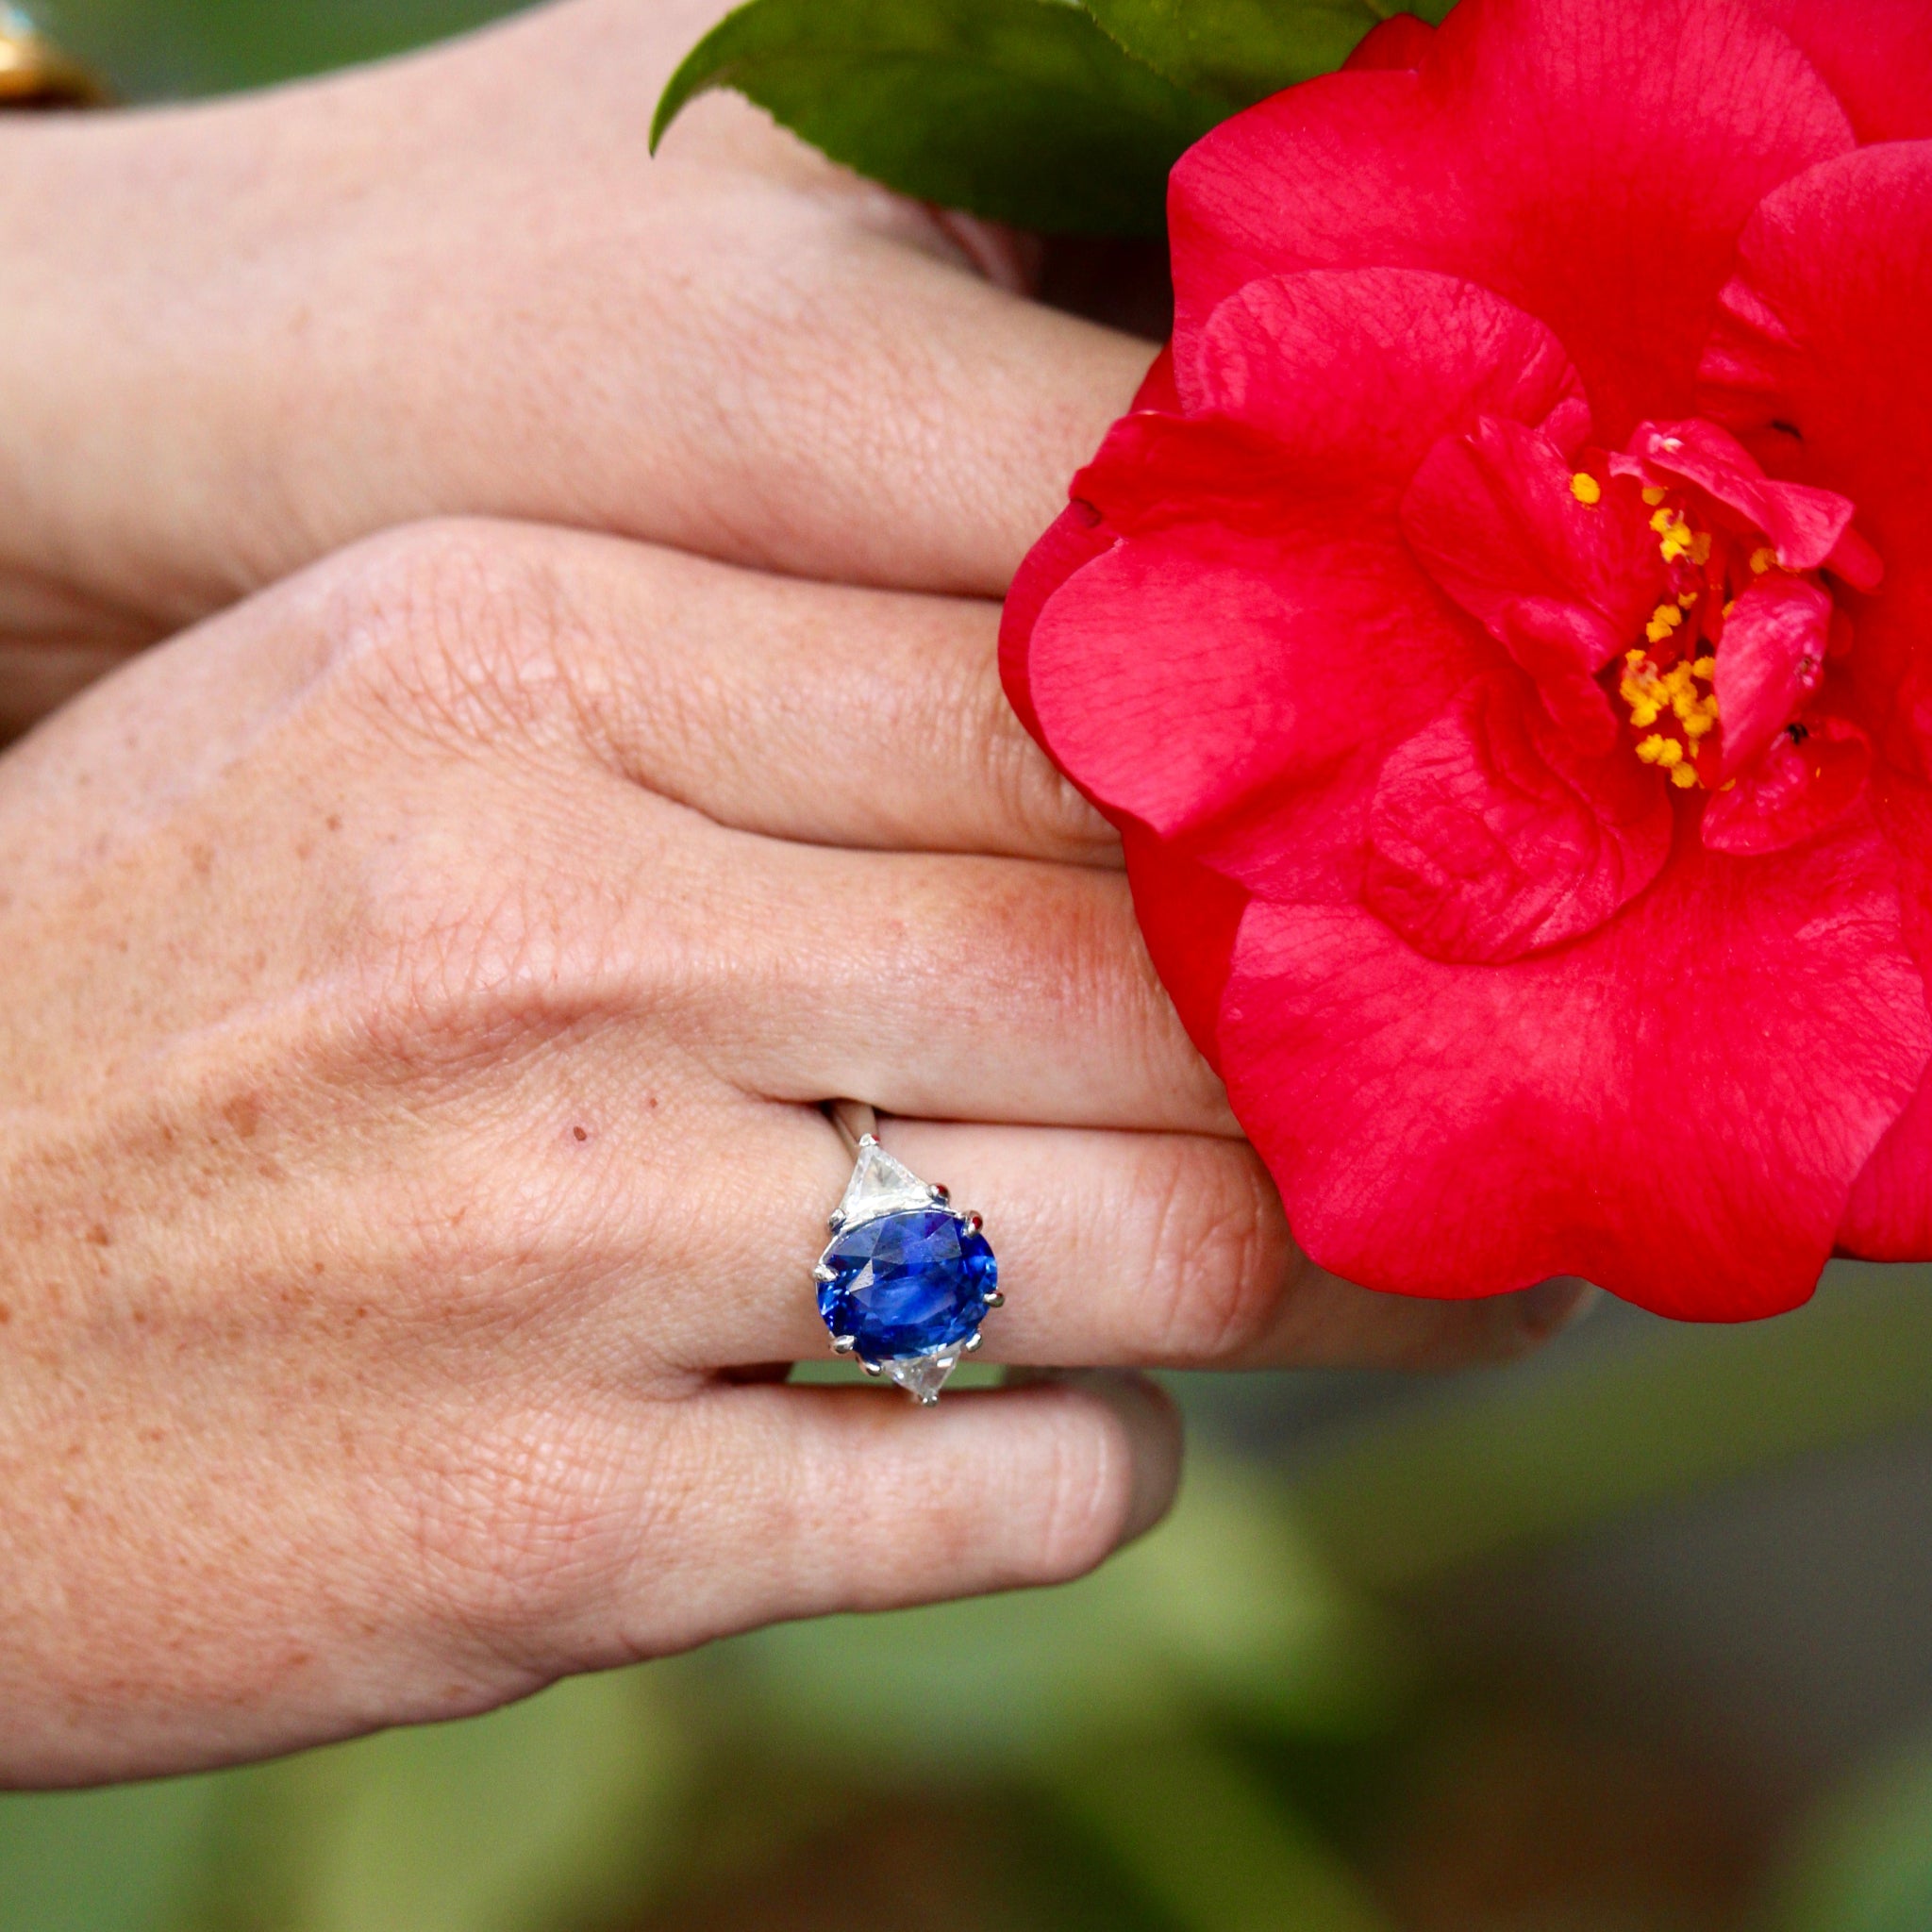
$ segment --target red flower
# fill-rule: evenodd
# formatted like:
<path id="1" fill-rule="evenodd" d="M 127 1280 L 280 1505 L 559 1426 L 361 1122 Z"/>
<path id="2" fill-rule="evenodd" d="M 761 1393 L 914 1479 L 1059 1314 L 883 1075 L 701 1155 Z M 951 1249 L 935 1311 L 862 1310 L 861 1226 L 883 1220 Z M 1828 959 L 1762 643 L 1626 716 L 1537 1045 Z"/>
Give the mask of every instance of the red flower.
<path id="1" fill-rule="evenodd" d="M 1674 1315 L 1743 1318 L 1803 1301 L 1833 1249 L 1886 1259 L 1932 1257 L 1932 8 L 1901 0 L 1465 0 L 1440 33 L 1391 22 L 1344 74 L 1291 91 L 1224 125 L 1181 161 L 1170 198 L 1177 302 L 1174 340 L 1015 582 L 1002 641 L 1008 692 L 1049 753 L 1121 827 L 1148 944 L 1192 1035 L 1218 1067 L 1311 1256 L 1343 1276 L 1408 1293 L 1484 1295 L 1571 1272 Z"/>

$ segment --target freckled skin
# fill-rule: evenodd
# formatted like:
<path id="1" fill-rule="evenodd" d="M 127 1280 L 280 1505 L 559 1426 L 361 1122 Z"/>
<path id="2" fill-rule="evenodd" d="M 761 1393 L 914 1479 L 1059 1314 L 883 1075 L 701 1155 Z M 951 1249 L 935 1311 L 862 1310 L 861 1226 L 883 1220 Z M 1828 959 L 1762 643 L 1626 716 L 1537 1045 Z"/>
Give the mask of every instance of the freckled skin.
<path id="1" fill-rule="evenodd" d="M 10 986 L 0 1025 L 0 1226 L 8 1280 L 0 1363 L 1 1782 L 58 1783 L 187 1769 L 502 1702 L 562 1674 L 661 1652 L 774 1616 L 896 1603 L 1074 1574 L 1164 1508 L 1175 1471 L 1172 1416 L 1136 1381 L 953 1395 L 929 1413 L 863 1389 L 783 1388 L 784 1364 L 826 1349 L 809 1273 L 851 1163 L 816 1100 L 864 1091 L 910 1160 L 997 1208 L 1007 1306 L 986 1354 L 1020 1362 L 1450 1361 L 1518 1352 L 1551 1330 L 1576 1293 L 1454 1310 L 1365 1294 L 1310 1270 L 1145 963 L 1112 845 L 997 707 L 974 712 L 1006 748 L 954 733 L 950 761 L 869 769 L 785 755 L 787 723 L 738 702 L 775 677 L 827 710 L 903 721 L 992 672 L 991 611 L 773 579 L 583 535 L 475 525 L 411 530 L 341 558 L 128 669 L 0 761 L 0 835 L 23 858 L 0 926 Z M 708 695 L 677 710 L 661 694 L 702 654 Z M 1026 781 L 991 793 L 981 777 L 1010 755 Z"/>

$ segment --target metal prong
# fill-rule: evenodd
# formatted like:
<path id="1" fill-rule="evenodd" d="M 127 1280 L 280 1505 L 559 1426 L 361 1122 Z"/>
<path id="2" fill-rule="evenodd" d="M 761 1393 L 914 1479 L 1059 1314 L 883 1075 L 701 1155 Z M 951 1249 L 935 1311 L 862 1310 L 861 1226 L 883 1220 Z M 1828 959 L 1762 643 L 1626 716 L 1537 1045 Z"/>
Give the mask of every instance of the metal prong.
<path id="1" fill-rule="evenodd" d="M 950 1202 L 951 1194 L 950 1189 L 941 1184 L 931 1184 L 930 1191 L 931 1198 L 937 1203 L 943 1206 Z"/>
<path id="2" fill-rule="evenodd" d="M 833 1336 L 831 1344 L 836 1354 L 850 1356 L 857 1348 L 856 1339 L 849 1336 Z"/>
<path id="3" fill-rule="evenodd" d="M 827 1225 L 830 1232 L 835 1236 L 841 1232 L 846 1223 L 846 1218 L 842 1211 L 835 1210 L 828 1219 Z"/>
<path id="4" fill-rule="evenodd" d="M 827 1264 L 821 1262 L 813 1268 L 813 1278 L 822 1285 L 830 1283 L 837 1278 L 837 1271 Z"/>
<path id="5" fill-rule="evenodd" d="M 974 1354 L 982 1346 L 983 1337 L 980 1333 L 975 1331 L 963 1344 L 963 1351 L 967 1354 Z"/>
<path id="6" fill-rule="evenodd" d="M 883 1374 L 884 1371 L 881 1364 L 868 1360 L 861 1359 L 859 1364 L 864 1374 L 869 1377 L 877 1378 Z"/>
<path id="7" fill-rule="evenodd" d="M 1005 1306 L 1006 1300 L 1004 1293 L 999 1291 L 995 1290 L 985 1295 L 985 1306 L 990 1309 L 996 1309 Z"/>
<path id="8" fill-rule="evenodd" d="M 968 1224 L 975 1233 L 983 1229 L 984 1224 L 982 1216 L 975 1211 L 969 1211 L 964 1217 Z"/>

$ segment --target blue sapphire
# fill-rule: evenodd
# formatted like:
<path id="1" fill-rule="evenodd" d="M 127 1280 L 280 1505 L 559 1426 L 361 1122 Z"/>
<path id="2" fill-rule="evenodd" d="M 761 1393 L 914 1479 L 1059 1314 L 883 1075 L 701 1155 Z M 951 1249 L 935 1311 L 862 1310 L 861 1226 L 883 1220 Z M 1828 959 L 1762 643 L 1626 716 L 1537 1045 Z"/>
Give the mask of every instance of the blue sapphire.
<path id="1" fill-rule="evenodd" d="M 942 1209 L 891 1213 L 845 1229 L 826 1249 L 822 1262 L 834 1273 L 820 1288 L 820 1312 L 834 1338 L 852 1338 L 858 1357 L 874 1363 L 926 1355 L 960 1345 L 978 1329 L 997 1284 L 997 1264 L 988 1241 L 963 1219 Z"/>

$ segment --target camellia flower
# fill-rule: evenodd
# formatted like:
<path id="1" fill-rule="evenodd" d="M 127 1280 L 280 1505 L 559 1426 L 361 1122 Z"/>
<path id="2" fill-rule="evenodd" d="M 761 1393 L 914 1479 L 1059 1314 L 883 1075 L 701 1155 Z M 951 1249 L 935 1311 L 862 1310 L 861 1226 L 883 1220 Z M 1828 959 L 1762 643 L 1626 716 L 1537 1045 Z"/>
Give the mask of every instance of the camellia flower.
<path id="1" fill-rule="evenodd" d="M 1802 1302 L 1833 1251 L 1888 1259 L 1932 1257 L 1932 8 L 1909 0 L 1464 0 L 1438 33 L 1405 19 L 1374 33 L 1348 72 L 1292 90 L 1224 125 L 1181 161 L 1170 194 L 1177 313 L 1174 340 L 1013 586 L 1002 642 L 1008 693 L 1051 756 L 1123 830 L 1139 912 L 1156 964 L 1278 1183 L 1301 1244 L 1341 1275 L 1408 1293 L 1475 1296 L 1575 1273 L 1665 1313 L 1738 1319 Z"/>

